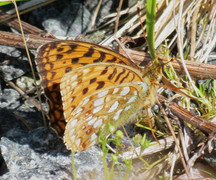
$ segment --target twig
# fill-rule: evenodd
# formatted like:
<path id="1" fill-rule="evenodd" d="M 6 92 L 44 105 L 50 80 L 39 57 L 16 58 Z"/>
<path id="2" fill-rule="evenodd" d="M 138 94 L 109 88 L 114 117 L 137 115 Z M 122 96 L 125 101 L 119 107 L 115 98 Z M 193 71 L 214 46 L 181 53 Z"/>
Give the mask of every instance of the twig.
<path id="1" fill-rule="evenodd" d="M 13 112 L 17 118 L 18 120 L 19 118 L 22 122 L 27 128 L 27 129 L 31 131 L 32 130 L 34 130 L 32 128 L 26 120 L 17 113 L 15 112 Z"/>
<path id="2" fill-rule="evenodd" d="M 49 33 L 49 34 L 43 30 L 40 29 L 30 24 L 23 21 L 21 21 L 21 22 L 23 29 L 24 33 L 28 34 L 32 34 L 37 35 L 43 37 L 55 38 L 55 36 L 53 34 Z M 20 31 L 20 25 L 18 20 L 14 18 L 14 19 L 6 21 L 5 23 L 4 21 L 4 24 L 17 30 Z"/>
<path id="3" fill-rule="evenodd" d="M 100 0 L 93 15 L 91 26 L 91 30 L 92 29 L 94 28 L 96 19 L 100 8 L 103 0 Z"/>
<path id="4" fill-rule="evenodd" d="M 0 31 L 0 44 L 3 45 L 12 46 L 18 48 L 24 48 L 24 44 L 23 42 L 22 35 L 18 34 L 16 34 L 8 32 Z M 26 40 L 26 43 L 29 49 L 36 49 L 43 44 L 57 40 L 57 39 L 50 38 L 46 38 L 42 37 L 39 35 L 35 35 L 29 34 L 24 36 Z"/>
<path id="5" fill-rule="evenodd" d="M 184 61 L 191 76 L 195 78 L 196 79 L 216 79 L 216 65 L 202 63 L 185 60 L 186 61 Z M 127 57 L 131 57 L 136 64 L 140 64 L 141 62 L 146 61 L 146 62 L 151 61 L 151 57 L 149 54 L 142 51 L 138 51 L 124 48 L 124 51 L 121 51 L 121 54 Z M 171 61 L 170 62 L 176 71 L 181 74 L 184 74 L 183 67 L 182 63 L 180 59 L 176 58 L 175 60 Z M 166 64 L 168 63 L 167 59 L 162 55 L 158 54 L 157 57 L 158 55 L 159 60 Z"/>
<path id="6" fill-rule="evenodd" d="M 120 16 L 120 13 L 123 2 L 123 0 L 120 0 L 118 9 L 117 14 L 116 23 L 115 24 L 114 37 L 116 37 L 116 34 L 118 29 Z"/>
<path id="7" fill-rule="evenodd" d="M 210 122 L 188 111 L 180 106 L 179 106 L 175 103 L 171 102 L 169 105 L 169 108 L 173 114 L 177 116 L 179 118 L 188 123 L 189 123 L 200 130 L 208 134 L 212 133 L 216 128 L 216 124 Z"/>
<path id="8" fill-rule="evenodd" d="M 13 88 L 23 97 L 36 107 L 39 111 L 42 111 L 42 107 L 32 98 L 30 97 L 25 93 L 11 81 L 7 82 L 8 84 L 9 85 Z"/>
<path id="9" fill-rule="evenodd" d="M 172 127 L 170 122 L 169 121 L 165 111 L 162 106 L 158 99 L 156 99 L 156 102 L 159 106 L 166 122 L 173 137 L 176 145 L 178 149 L 182 163 L 186 173 L 189 179 L 190 177 L 189 171 L 184 158 L 182 151 L 180 147 L 179 142 L 176 137 L 175 134 L 175 133 Z"/>

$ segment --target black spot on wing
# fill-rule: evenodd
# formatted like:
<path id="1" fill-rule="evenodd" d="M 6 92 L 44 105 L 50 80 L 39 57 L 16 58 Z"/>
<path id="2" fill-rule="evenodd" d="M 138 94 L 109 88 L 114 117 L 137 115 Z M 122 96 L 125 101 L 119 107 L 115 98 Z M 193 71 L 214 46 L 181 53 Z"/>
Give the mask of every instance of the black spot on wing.
<path id="1" fill-rule="evenodd" d="M 63 49 L 64 48 L 60 47 L 58 48 L 57 49 L 58 53 L 59 52 L 63 51 Z"/>
<path id="2" fill-rule="evenodd" d="M 84 57 L 91 57 L 95 51 L 93 47 L 90 47 L 88 51 L 84 54 Z"/>
<path id="3" fill-rule="evenodd" d="M 77 64 L 79 60 L 79 58 L 72 58 L 71 60 L 71 64 Z"/>
<path id="4" fill-rule="evenodd" d="M 115 67 L 113 71 L 108 77 L 108 79 L 111 80 L 113 79 L 117 72 L 117 69 Z"/>
<path id="5" fill-rule="evenodd" d="M 65 73 L 66 73 L 72 70 L 72 67 L 68 67 L 65 69 Z"/>
<path id="6" fill-rule="evenodd" d="M 88 91 L 88 88 L 84 88 L 82 93 L 83 93 L 84 96 Z"/>
<path id="7" fill-rule="evenodd" d="M 126 70 L 124 68 L 123 71 L 120 73 L 118 75 L 115 80 L 115 82 L 117 82 L 121 76 L 125 73 Z"/>
<path id="8" fill-rule="evenodd" d="M 125 79 L 127 79 L 130 73 L 131 72 L 128 72 L 125 77 L 122 78 L 120 82 L 120 83 L 124 82 Z"/>
<path id="9" fill-rule="evenodd" d="M 100 57 L 99 58 L 94 60 L 93 62 L 95 63 L 99 62 L 103 62 L 104 61 L 106 57 L 104 52 L 100 52 Z"/>
<path id="10" fill-rule="evenodd" d="M 96 89 L 96 90 L 100 89 L 104 87 L 105 83 L 104 81 L 99 81 L 98 84 L 97 88 Z"/>
<path id="11" fill-rule="evenodd" d="M 108 70 L 108 66 L 107 65 L 103 71 L 102 71 L 100 75 L 106 74 Z"/>
<path id="12" fill-rule="evenodd" d="M 114 56 L 112 59 L 108 60 L 106 61 L 108 62 L 112 62 L 110 63 L 115 62 L 116 62 L 117 58 Z"/>
<path id="13" fill-rule="evenodd" d="M 92 78 L 89 83 L 90 84 L 94 83 L 97 79 L 98 78 Z"/>

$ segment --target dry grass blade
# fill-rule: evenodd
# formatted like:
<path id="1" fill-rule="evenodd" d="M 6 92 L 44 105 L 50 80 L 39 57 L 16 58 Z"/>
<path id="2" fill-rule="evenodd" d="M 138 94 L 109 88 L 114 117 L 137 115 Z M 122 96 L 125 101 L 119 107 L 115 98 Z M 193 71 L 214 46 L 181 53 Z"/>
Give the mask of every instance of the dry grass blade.
<path id="1" fill-rule="evenodd" d="M 36 1 L 32 0 L 30 1 L 29 1 L 23 4 L 18 8 L 20 12 L 20 15 L 28 12 L 33 10 L 34 9 L 44 6 L 57 0 L 38 0 Z M 6 15 L 0 17 L 0 22 L 3 22 L 15 17 L 16 17 L 16 11 L 17 10 L 13 9 L 8 11 L 7 10 Z"/>
<path id="2" fill-rule="evenodd" d="M 179 141 L 178 141 L 174 131 L 170 122 L 169 121 L 165 111 L 162 106 L 158 99 L 157 98 L 156 102 L 160 107 L 161 111 L 163 115 L 167 125 L 174 139 L 174 141 L 180 155 L 180 158 L 184 168 L 189 179 L 191 175 L 190 176 L 189 170 L 184 157 L 183 154 L 183 153 L 180 147 Z"/>
<path id="3" fill-rule="evenodd" d="M 100 0 L 95 11 L 92 19 L 91 28 L 92 30 L 94 28 L 96 19 L 100 8 L 103 0 Z"/>
<path id="4" fill-rule="evenodd" d="M 171 148 L 174 144 L 174 140 L 172 136 L 170 136 L 163 139 L 159 140 L 160 144 L 159 144 L 155 142 L 150 143 L 150 146 L 147 148 L 143 149 L 140 147 L 138 147 L 130 151 L 125 152 L 121 154 L 119 154 L 119 157 L 125 159 L 137 159 L 135 158 L 151 155 L 154 153 L 158 153 L 164 150 Z"/>
<path id="5" fill-rule="evenodd" d="M 192 55 L 188 58 L 198 59 L 196 60 L 200 62 L 204 62 L 215 45 L 215 29 L 214 31 L 215 23 L 215 4 L 210 0 L 205 1 L 201 0 L 185 0 L 182 9 L 183 9 L 181 18 L 182 22 L 181 26 L 182 42 L 183 46 L 181 51 L 185 52 L 190 43 L 191 47 L 188 54 Z M 157 8 L 157 18 L 155 25 L 155 48 L 160 47 L 161 43 L 167 40 L 167 38 L 171 38 L 169 41 L 168 47 L 173 47 L 176 45 L 177 35 L 175 31 L 179 17 L 179 10 L 180 6 L 179 1 L 172 0 L 168 2 L 164 0 L 165 1 L 158 1 Z M 120 25 L 119 29 L 116 33 L 117 38 L 132 34 L 140 25 L 136 11 L 136 7 L 140 6 L 142 18 L 141 19 L 143 24 L 145 24 L 146 17 L 145 16 L 145 7 L 142 7 L 144 3 L 140 3 L 136 4 L 129 8 L 120 12 L 120 14 L 128 14 L 128 16 L 120 21 Z M 110 44 L 114 39 L 112 35 L 104 40 L 101 44 L 106 45 Z M 141 29 L 132 36 L 133 38 L 142 36 L 142 31 Z M 114 22 L 116 19 L 116 13 L 110 15 L 105 18 L 114 17 L 108 23 Z M 200 41 L 205 38 L 205 42 L 201 47 Z M 187 32 L 183 34 L 184 28 L 182 27 L 187 27 Z M 205 32 L 207 29 L 207 35 Z M 209 11 L 210 13 L 205 12 Z M 169 36 L 172 34 L 172 37 Z"/>
<path id="6" fill-rule="evenodd" d="M 23 30 L 20 17 L 17 5 L 15 0 L 11 1 L 13 2 L 15 9 L 16 14 L 18 19 L 18 21 L 20 25 L 20 29 L 22 36 L 23 42 L 25 47 L 26 53 L 28 58 L 32 73 L 34 81 L 34 84 L 36 84 L 36 78 L 35 71 L 33 67 L 32 61 L 30 55 L 29 50 L 27 46 L 26 41 Z M 48 127 L 47 124 L 44 111 L 41 111 L 43 119 L 44 126 L 47 128 Z M 40 91 L 38 87 L 36 86 L 37 93 L 40 104 L 41 105 L 42 103 Z"/>
<path id="7" fill-rule="evenodd" d="M 21 21 L 24 33 L 27 34 L 32 34 L 37 35 L 43 37 L 55 38 L 55 36 L 50 33 L 49 34 L 46 32 L 45 32 L 42 30 L 30 24 L 23 21 Z M 20 31 L 20 25 L 18 20 L 16 19 L 11 19 L 13 20 L 9 20 L 3 23 L 6 25 L 8 25 L 8 26 L 17 30 Z M 3 31 L 2 33 L 4 33 Z"/>
<path id="8" fill-rule="evenodd" d="M 16 112 L 13 112 L 14 114 L 17 118 L 18 119 L 20 119 L 24 125 L 28 128 L 29 131 L 33 130 L 29 123 L 21 116 Z"/>

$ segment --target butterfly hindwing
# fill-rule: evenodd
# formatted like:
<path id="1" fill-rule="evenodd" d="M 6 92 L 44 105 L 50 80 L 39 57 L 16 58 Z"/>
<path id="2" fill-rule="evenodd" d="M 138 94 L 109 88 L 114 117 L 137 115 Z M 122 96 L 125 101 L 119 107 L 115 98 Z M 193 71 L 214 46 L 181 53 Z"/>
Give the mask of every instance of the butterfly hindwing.
<path id="1" fill-rule="evenodd" d="M 149 85 L 143 82 L 131 82 L 129 83 L 123 83 L 118 85 L 114 85 L 95 92 L 87 96 L 81 100 L 78 106 L 74 109 L 70 115 L 67 123 L 65 132 L 64 137 L 64 141 L 68 149 L 75 151 L 81 151 L 87 149 L 98 141 L 98 137 L 101 132 L 105 137 L 110 133 L 107 125 L 110 123 L 115 129 L 129 121 L 145 106 L 144 100 L 148 93 Z"/>
<path id="2" fill-rule="evenodd" d="M 67 122 L 71 113 L 77 106 L 83 98 L 91 94 L 96 91 L 100 90 L 107 87 L 127 82 L 138 81 L 143 81 L 142 74 L 135 69 L 128 66 L 123 65 L 114 63 L 95 63 L 97 64 L 92 64 L 81 67 L 74 70 L 68 73 L 62 78 L 61 85 L 61 93 L 63 101 L 64 107 L 64 116 Z"/>

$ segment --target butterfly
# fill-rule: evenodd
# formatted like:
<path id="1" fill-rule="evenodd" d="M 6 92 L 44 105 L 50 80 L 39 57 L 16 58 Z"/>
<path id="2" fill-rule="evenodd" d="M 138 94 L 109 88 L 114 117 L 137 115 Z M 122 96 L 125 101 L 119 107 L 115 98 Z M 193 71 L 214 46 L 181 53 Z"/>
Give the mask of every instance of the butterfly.
<path id="1" fill-rule="evenodd" d="M 105 136 L 109 134 L 108 124 L 112 125 L 116 128 L 134 119 L 138 115 L 145 114 L 146 107 L 150 107 L 154 104 L 156 95 L 156 88 L 152 85 L 151 80 L 155 77 L 150 78 L 142 75 L 142 69 L 125 57 L 113 51 L 101 46 L 85 42 L 77 41 L 56 41 L 45 44 L 39 48 L 36 63 L 38 67 L 41 78 L 41 84 L 47 97 L 49 106 L 49 115 L 51 122 L 51 126 L 63 137 L 67 148 L 75 152 L 85 150 L 98 142 L 99 133 Z"/>

